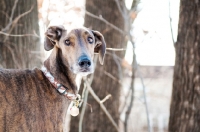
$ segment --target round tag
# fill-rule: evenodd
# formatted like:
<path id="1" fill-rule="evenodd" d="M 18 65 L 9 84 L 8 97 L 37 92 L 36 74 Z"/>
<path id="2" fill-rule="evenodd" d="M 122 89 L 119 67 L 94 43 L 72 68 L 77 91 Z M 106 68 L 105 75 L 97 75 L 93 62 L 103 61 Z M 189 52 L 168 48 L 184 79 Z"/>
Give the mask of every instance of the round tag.
<path id="1" fill-rule="evenodd" d="M 70 110 L 70 114 L 73 116 L 77 116 L 79 114 L 79 110 L 76 106 L 72 106 Z"/>

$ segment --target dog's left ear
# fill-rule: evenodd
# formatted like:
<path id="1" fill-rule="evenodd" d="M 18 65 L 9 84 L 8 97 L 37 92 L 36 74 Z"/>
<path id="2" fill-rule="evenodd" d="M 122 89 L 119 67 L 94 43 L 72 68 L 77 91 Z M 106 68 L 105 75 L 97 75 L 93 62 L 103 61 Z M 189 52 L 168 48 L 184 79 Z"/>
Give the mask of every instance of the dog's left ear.
<path id="1" fill-rule="evenodd" d="M 106 53 L 106 44 L 103 36 L 100 32 L 92 30 L 92 32 L 95 38 L 95 46 L 94 51 L 95 53 L 99 53 L 99 60 L 101 65 L 103 65 L 105 53 Z"/>
<path id="2" fill-rule="evenodd" d="M 48 51 L 54 48 L 55 44 L 59 41 L 62 35 L 63 30 L 65 30 L 63 26 L 53 26 L 49 27 L 45 33 L 45 38 L 44 47 L 46 51 Z"/>

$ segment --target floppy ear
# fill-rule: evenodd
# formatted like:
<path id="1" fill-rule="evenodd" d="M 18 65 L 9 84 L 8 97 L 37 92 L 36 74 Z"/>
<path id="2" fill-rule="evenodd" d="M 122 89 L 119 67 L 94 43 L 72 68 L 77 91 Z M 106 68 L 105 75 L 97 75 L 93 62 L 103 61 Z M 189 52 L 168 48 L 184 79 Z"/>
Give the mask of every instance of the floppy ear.
<path id="1" fill-rule="evenodd" d="M 57 42 L 58 42 L 62 35 L 63 30 L 65 30 L 63 26 L 53 26 L 49 27 L 45 33 L 45 38 L 44 47 L 46 51 L 48 51 L 54 48 L 54 46 L 56 43 Z"/>
<path id="2" fill-rule="evenodd" d="M 95 38 L 95 46 L 94 51 L 95 53 L 99 53 L 99 60 L 101 65 L 103 65 L 105 53 L 106 53 L 106 44 L 103 36 L 100 32 L 92 30 L 92 32 Z"/>

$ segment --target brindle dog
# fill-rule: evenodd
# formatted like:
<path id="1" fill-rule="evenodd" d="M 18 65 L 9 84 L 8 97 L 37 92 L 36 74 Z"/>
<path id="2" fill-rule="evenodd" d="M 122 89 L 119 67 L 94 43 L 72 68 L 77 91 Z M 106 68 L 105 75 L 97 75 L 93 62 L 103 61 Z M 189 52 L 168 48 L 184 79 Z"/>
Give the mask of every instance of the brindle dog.
<path id="1" fill-rule="evenodd" d="M 5 132 L 26 132 L 30 131 L 35 132 L 57 132 L 64 131 L 64 124 L 68 107 L 70 100 L 64 96 L 59 93 L 40 69 L 36 68 L 32 70 L 10 70 L 0 69 L 0 131 Z M 44 63 L 44 65 L 57 81 L 69 90 L 66 92 L 77 94 L 77 87 L 75 82 L 75 78 L 77 74 L 84 75 L 84 76 L 93 72 L 93 64 L 92 60 L 95 52 L 99 54 L 99 58 L 101 65 L 103 63 L 106 47 L 103 35 L 97 31 L 90 30 L 86 28 L 79 28 L 70 30 L 66 30 L 61 26 L 53 26 L 48 28 L 45 34 L 46 38 L 45 39 L 44 48 L 48 51 L 53 49 L 51 54 L 48 59 Z"/>

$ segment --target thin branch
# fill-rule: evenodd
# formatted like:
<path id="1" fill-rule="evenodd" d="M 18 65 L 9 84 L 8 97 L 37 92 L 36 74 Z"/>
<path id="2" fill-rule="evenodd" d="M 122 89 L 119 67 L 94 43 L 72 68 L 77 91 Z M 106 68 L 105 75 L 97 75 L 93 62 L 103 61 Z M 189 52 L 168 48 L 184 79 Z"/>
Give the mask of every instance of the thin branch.
<path id="1" fill-rule="evenodd" d="M 130 114 L 133 106 L 134 98 L 134 85 L 135 71 L 135 67 L 134 69 L 135 63 L 135 58 L 136 60 L 134 53 L 133 56 L 132 69 L 131 84 L 130 88 L 131 92 L 131 98 L 130 103 L 127 110 L 125 114 L 124 129 L 125 132 L 127 132 L 128 131 L 127 126 L 128 121 L 129 117 Z"/>
<path id="2" fill-rule="evenodd" d="M 103 103 L 107 100 L 113 95 L 110 94 L 108 95 L 103 99 L 99 102 L 102 103 Z"/>
<path id="3" fill-rule="evenodd" d="M 126 19 L 126 16 L 122 10 L 122 9 L 120 5 L 119 0 L 115 0 L 115 1 L 117 5 L 118 9 L 120 12 L 123 18 Z"/>
<path id="4" fill-rule="evenodd" d="M 146 96 L 146 91 L 143 79 L 142 75 L 141 77 L 139 66 L 136 59 L 133 59 L 135 60 L 136 69 L 138 72 L 139 77 L 141 81 L 143 90 L 144 101 L 145 107 L 147 118 L 148 132 L 152 131 L 150 129 L 150 123 L 149 114 L 147 101 Z M 131 35 L 129 31 L 129 37 L 131 40 L 130 40 L 134 48 L 134 43 L 132 39 L 131 39 Z M 136 58 L 136 55 L 134 49 L 133 50 L 133 56 Z"/>
<path id="5" fill-rule="evenodd" d="M 126 100 L 122 105 L 120 110 L 119 111 L 120 116 L 124 110 L 126 105 L 127 105 Z M 131 93 L 131 87 L 129 87 L 129 89 L 126 95 L 124 95 L 125 97 L 123 98 L 127 99 L 128 98 L 130 93 Z"/>
<path id="6" fill-rule="evenodd" d="M 7 36 L 14 37 L 23 37 L 32 36 L 40 38 L 37 34 L 23 34 L 19 35 L 18 33 L 18 35 L 5 33 L 5 32 L 0 31 L 0 34 Z"/>
<path id="7" fill-rule="evenodd" d="M 7 47 L 11 54 L 15 65 L 18 67 L 16 68 L 21 68 L 22 66 L 20 62 L 19 64 L 19 60 L 22 60 L 18 58 L 19 59 L 16 59 L 17 57 L 14 52 L 13 47 L 12 49 L 8 43 L 7 45 L 4 45 Z"/>
<path id="8" fill-rule="evenodd" d="M 8 34 L 10 34 L 15 26 L 21 18 L 28 14 L 33 10 L 34 6 L 31 6 L 30 10 L 27 11 L 21 14 L 16 18 L 14 20 L 12 23 L 12 26 L 10 30 L 9 28 Z M 8 36 L 6 36 L 3 42 L 5 42 L 7 40 Z"/>
<path id="9" fill-rule="evenodd" d="M 114 48 L 106 48 L 106 50 L 115 51 L 126 51 L 126 49 L 120 48 L 122 49 Z"/>
<path id="10" fill-rule="evenodd" d="M 84 85 L 84 90 L 85 88 L 84 92 L 85 90 L 83 100 L 83 105 L 81 111 L 79 122 L 79 132 L 82 132 L 82 125 L 85 112 L 87 104 L 88 94 L 89 93 L 87 88 L 85 84 Z"/>
<path id="11" fill-rule="evenodd" d="M 136 10 L 135 8 L 136 8 L 140 0 L 133 0 L 132 3 L 131 7 L 131 11 Z"/>
<path id="12" fill-rule="evenodd" d="M 171 15 L 170 11 L 171 13 L 170 8 L 170 0 L 169 1 L 169 6 L 168 4 L 169 8 L 169 14 L 170 24 L 170 28 L 172 40 L 172 41 L 175 46 L 176 41 L 175 43 L 175 39 L 173 33 L 172 23 L 172 19 L 170 13 Z"/>
<path id="13" fill-rule="evenodd" d="M 27 11 L 21 14 L 16 18 L 14 20 L 12 25 L 17 23 L 20 19 L 28 14 L 33 10 L 34 6 L 32 5 L 30 9 L 30 10 Z"/>
<path id="14" fill-rule="evenodd" d="M 146 89 L 144 84 L 143 77 L 141 75 L 139 67 L 137 62 L 136 61 L 136 66 L 138 73 L 139 76 L 142 84 L 143 90 L 144 101 L 146 113 L 147 115 L 147 120 L 148 128 L 148 132 L 151 132 L 150 128 L 150 124 L 149 113 L 147 101 L 146 96 Z"/>
<path id="15" fill-rule="evenodd" d="M 10 17 L 9 16 L 6 12 L 2 11 L 0 11 L 2 14 L 3 16 L 4 14 L 5 18 L 9 20 Z M 5 27 L 4 26 L 4 28 L 5 28 Z M 2 30 L 3 30 L 3 29 L 2 28 Z"/>
<path id="16" fill-rule="evenodd" d="M 105 19 L 100 15 L 99 17 L 87 11 L 85 11 L 86 14 L 92 17 L 102 21 L 113 28 L 119 32 L 124 35 L 124 34 L 128 34 L 127 33 L 123 31 L 123 30 L 112 24 Z"/>
<path id="17" fill-rule="evenodd" d="M 117 56 L 113 50 L 113 54 L 112 52 L 113 56 L 113 58 L 118 68 L 119 78 L 119 80 L 122 80 L 123 77 L 122 72 L 121 64 L 117 58 Z"/>
<path id="18" fill-rule="evenodd" d="M 121 81 L 116 78 L 111 74 L 106 71 L 104 71 L 105 76 L 106 75 L 115 81 L 122 85 Z"/>
<path id="19" fill-rule="evenodd" d="M 13 21 L 11 20 L 13 20 L 13 16 L 16 8 L 16 6 L 18 2 L 18 0 L 15 0 L 15 2 L 12 9 L 10 19 L 9 17 L 9 22 L 6 27 L 1 30 L 3 32 L 4 32 L 10 29 L 10 25 L 11 26 Z"/>
<path id="20" fill-rule="evenodd" d="M 123 59 L 116 55 L 115 54 L 116 59 L 118 59 L 120 61 L 124 60 Z M 107 55 L 113 56 L 113 54 L 109 52 L 106 52 Z"/>
<path id="21" fill-rule="evenodd" d="M 101 101 L 97 95 L 95 94 L 88 81 L 84 78 L 84 80 L 86 83 L 88 89 L 90 93 L 94 98 L 100 105 L 100 106 L 108 118 L 111 122 L 112 124 L 118 132 L 120 132 L 120 131 L 117 125 L 110 114 L 109 113 L 103 103 L 101 103 Z"/>

